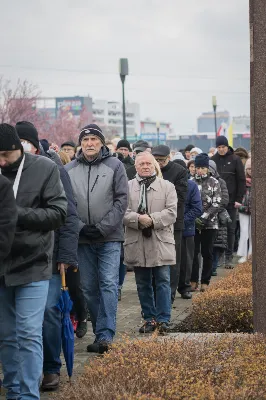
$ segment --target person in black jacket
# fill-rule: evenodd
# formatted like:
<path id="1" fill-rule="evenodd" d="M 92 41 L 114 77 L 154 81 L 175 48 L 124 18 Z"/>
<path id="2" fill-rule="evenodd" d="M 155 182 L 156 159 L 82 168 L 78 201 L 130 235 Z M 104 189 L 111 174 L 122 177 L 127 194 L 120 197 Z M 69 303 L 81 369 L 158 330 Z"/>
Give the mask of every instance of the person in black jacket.
<path id="1" fill-rule="evenodd" d="M 14 237 L 17 219 L 17 213 L 16 204 L 12 187 L 8 179 L 0 175 L 0 266 L 8 255 L 11 249 Z"/>
<path id="2" fill-rule="evenodd" d="M 236 222 L 237 210 L 245 192 L 245 176 L 244 167 L 240 157 L 236 156 L 233 149 L 229 147 L 227 138 L 224 136 L 219 136 L 216 141 L 217 153 L 211 159 L 216 163 L 218 172 L 220 176 L 226 183 L 229 195 L 229 202 L 227 208 L 229 214 L 232 222 L 228 226 L 228 241 L 227 245 L 225 266 L 228 268 L 232 267 Z"/>
<path id="3" fill-rule="evenodd" d="M 21 142 L 14 127 L 7 124 L 0 124 L 0 164 L 1 172 L 13 185 L 18 214 L 16 231 L 10 254 L 0 265 L 0 356 L 3 367 L 4 375 L 3 385 L 7 390 L 7 398 L 39 398 L 39 384 L 41 379 L 43 363 L 42 330 L 44 313 L 52 271 L 53 237 L 53 231 L 59 228 L 65 221 L 67 206 L 67 200 L 60 179 L 58 168 L 53 162 L 43 157 L 33 155 L 29 153 L 24 153 Z"/>
<path id="4" fill-rule="evenodd" d="M 182 233 L 184 226 L 184 214 L 188 183 L 187 182 L 187 169 L 183 167 L 179 164 L 170 161 L 170 148 L 165 145 L 160 145 L 152 149 L 152 154 L 160 166 L 162 174 L 164 179 L 169 181 L 175 185 L 175 187 L 178 199 L 177 217 L 174 229 L 175 229 L 174 233 L 176 250 L 176 265 L 171 267 L 170 271 L 171 275 L 171 297 L 172 303 L 174 302 L 176 291 L 178 287 L 180 271 L 181 251 Z"/>
<path id="5" fill-rule="evenodd" d="M 123 164 L 126 170 L 126 171 L 130 168 L 135 165 L 134 161 L 130 156 L 129 154 L 132 150 L 130 146 L 130 143 L 126 140 L 121 140 L 117 143 L 117 147 L 116 152 L 122 155 L 122 157 L 121 161 Z"/>

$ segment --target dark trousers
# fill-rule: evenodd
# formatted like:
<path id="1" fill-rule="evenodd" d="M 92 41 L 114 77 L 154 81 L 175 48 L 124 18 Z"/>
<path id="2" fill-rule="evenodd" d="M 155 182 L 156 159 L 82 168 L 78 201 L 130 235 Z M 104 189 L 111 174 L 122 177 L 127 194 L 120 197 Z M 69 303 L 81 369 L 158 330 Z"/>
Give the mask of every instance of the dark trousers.
<path id="1" fill-rule="evenodd" d="M 190 236 L 192 237 L 182 237 L 181 252 L 180 274 L 178 287 L 178 291 L 181 295 L 182 294 L 186 292 L 190 292 L 191 288 L 190 280 L 191 278 L 194 253 L 194 236 Z"/>
<path id="2" fill-rule="evenodd" d="M 86 320 L 87 316 L 87 307 L 84 295 L 81 287 L 80 278 L 80 273 L 79 268 L 76 272 L 71 268 L 70 267 L 67 271 L 66 278 L 66 283 L 69 290 L 70 297 L 73 302 L 73 308 L 76 315 L 78 321 L 82 321 Z"/>
<path id="3" fill-rule="evenodd" d="M 170 275 L 171 295 L 171 299 L 172 303 L 173 303 L 179 283 L 180 271 L 181 255 L 181 251 L 182 235 L 183 231 L 181 230 L 175 230 L 174 233 L 175 244 L 176 256 L 176 264 L 170 267 Z"/>
<path id="4" fill-rule="evenodd" d="M 234 246 L 235 238 L 236 222 L 237 214 L 237 210 L 234 208 L 228 208 L 227 210 L 229 214 L 232 221 L 232 223 L 228 224 L 227 233 L 227 241 L 226 258 L 229 259 L 233 257 Z"/>
<path id="5" fill-rule="evenodd" d="M 200 251 L 203 258 L 203 267 L 201 281 L 202 284 L 209 284 L 211 277 L 212 273 L 213 253 L 213 248 L 217 233 L 217 230 L 211 229 L 203 229 L 200 234 L 196 229 L 195 242 L 195 247 L 192 270 L 191 282 L 198 282 L 199 278 L 199 257 Z"/>

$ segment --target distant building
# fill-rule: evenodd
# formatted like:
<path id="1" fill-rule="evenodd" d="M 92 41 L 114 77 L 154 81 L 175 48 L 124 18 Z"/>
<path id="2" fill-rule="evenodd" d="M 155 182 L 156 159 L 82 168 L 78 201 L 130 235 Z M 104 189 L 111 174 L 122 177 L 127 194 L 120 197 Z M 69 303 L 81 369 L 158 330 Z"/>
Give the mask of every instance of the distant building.
<path id="1" fill-rule="evenodd" d="M 250 138 L 250 116 L 242 115 L 244 116 L 236 116 L 232 118 L 232 122 L 234 135 L 242 135 L 243 138 Z"/>
<path id="2" fill-rule="evenodd" d="M 148 141 L 151 145 L 155 145 L 159 142 L 160 144 L 164 144 L 171 134 L 172 133 L 171 124 L 166 122 L 158 121 L 160 122 L 152 121 L 151 119 L 147 118 L 147 119 L 141 121 L 140 126 L 140 132 L 139 139 L 142 139 Z M 159 132 L 159 136 L 158 138 L 158 134 Z"/>
<path id="3" fill-rule="evenodd" d="M 123 137 L 123 121 L 122 104 L 118 102 L 113 101 L 101 100 L 94 100 L 92 108 L 93 116 L 93 122 L 101 127 L 111 136 L 116 136 Z M 138 136 L 140 129 L 140 108 L 138 103 L 134 103 L 126 102 L 126 122 L 127 138 L 134 140 L 136 136 Z"/>
<path id="4" fill-rule="evenodd" d="M 197 129 L 198 135 L 202 136 L 206 136 L 207 139 L 211 139 L 215 138 L 215 120 L 214 113 L 212 112 L 203 112 L 197 119 Z M 225 111 L 221 112 L 221 111 L 216 113 L 217 128 L 217 132 L 222 124 L 225 128 L 229 126 L 230 122 L 230 115 L 228 111 Z"/>

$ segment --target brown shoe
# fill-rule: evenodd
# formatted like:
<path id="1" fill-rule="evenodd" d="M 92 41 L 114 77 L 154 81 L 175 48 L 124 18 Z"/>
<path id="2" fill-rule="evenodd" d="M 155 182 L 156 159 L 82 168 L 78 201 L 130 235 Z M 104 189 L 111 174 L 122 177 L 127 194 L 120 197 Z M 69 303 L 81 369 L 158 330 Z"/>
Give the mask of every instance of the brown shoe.
<path id="1" fill-rule="evenodd" d="M 201 284 L 201 289 L 200 290 L 201 292 L 205 292 L 208 287 L 208 285 L 206 284 Z"/>
<path id="2" fill-rule="evenodd" d="M 198 289 L 198 283 L 196 282 L 191 282 L 191 290 L 189 291 L 194 292 Z"/>
<path id="3" fill-rule="evenodd" d="M 58 389 L 60 380 L 60 376 L 57 374 L 46 374 L 48 375 L 44 375 L 42 383 L 41 388 L 43 391 L 53 391 Z"/>

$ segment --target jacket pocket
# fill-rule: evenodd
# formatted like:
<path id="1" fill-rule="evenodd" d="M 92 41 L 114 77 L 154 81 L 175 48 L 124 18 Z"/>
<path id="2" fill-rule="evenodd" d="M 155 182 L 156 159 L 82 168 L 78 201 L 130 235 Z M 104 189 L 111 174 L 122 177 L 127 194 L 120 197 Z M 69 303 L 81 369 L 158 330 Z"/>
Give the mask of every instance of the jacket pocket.
<path id="1" fill-rule="evenodd" d="M 141 266 L 140 255 L 140 246 L 138 242 L 139 240 L 139 236 L 133 236 L 135 237 L 130 237 L 125 239 L 124 246 L 124 256 L 125 264 L 131 264 L 135 266 Z"/>
<path id="2" fill-rule="evenodd" d="M 155 231 L 156 236 L 159 241 L 159 245 L 158 247 L 159 253 L 159 257 L 161 262 L 170 262 L 174 263 L 176 258 L 175 251 L 175 240 L 173 235 L 169 234 L 169 232 L 167 231 L 162 230 L 158 231 Z"/>

